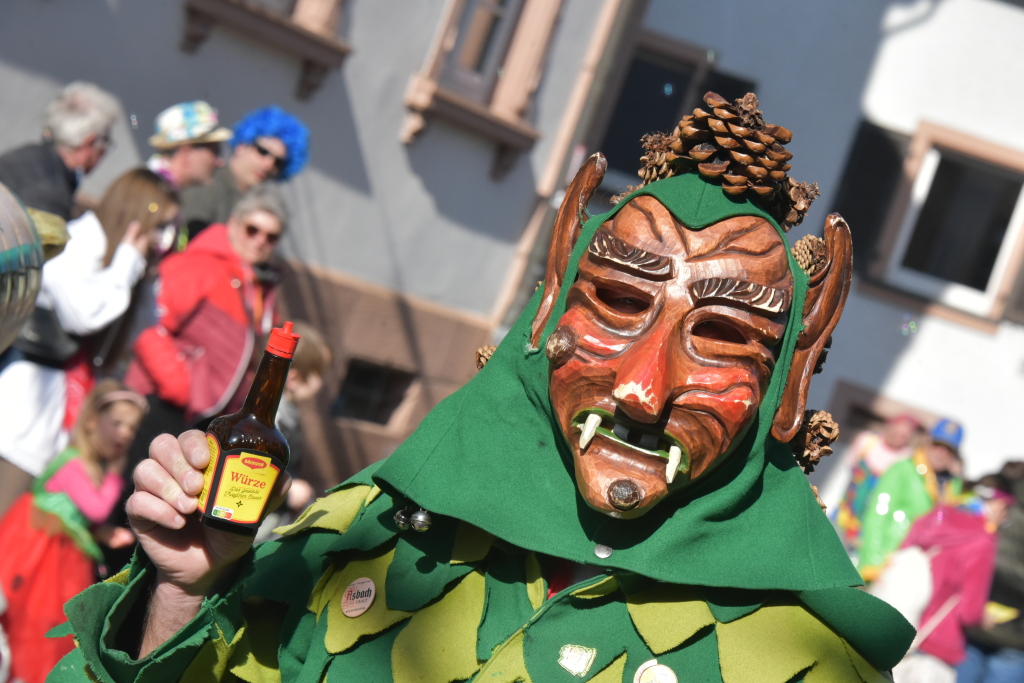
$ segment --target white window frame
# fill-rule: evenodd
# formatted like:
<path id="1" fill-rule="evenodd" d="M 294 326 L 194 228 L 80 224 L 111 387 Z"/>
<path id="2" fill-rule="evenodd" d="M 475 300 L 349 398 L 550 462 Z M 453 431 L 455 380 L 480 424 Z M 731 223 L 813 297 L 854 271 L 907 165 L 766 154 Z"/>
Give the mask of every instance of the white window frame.
<path id="1" fill-rule="evenodd" d="M 905 267 L 903 262 L 921 211 L 929 195 L 933 181 L 942 157 L 942 150 L 933 145 L 926 152 L 912 187 L 910 203 L 902 222 L 895 246 L 889 260 L 886 277 L 889 284 L 926 297 L 948 306 L 981 316 L 987 316 L 995 303 L 1002 282 L 1007 272 L 1015 245 L 1020 236 L 1024 217 L 1024 184 L 1018 196 L 1000 248 L 984 291 Z M 987 164 L 996 165 L 985 159 L 974 158 Z"/>
<path id="2" fill-rule="evenodd" d="M 904 165 L 904 177 L 890 212 L 872 273 L 887 285 L 934 302 L 943 307 L 989 320 L 997 320 L 1002 316 L 1010 288 L 1017 274 L 1024 264 L 1024 185 L 1017 200 L 984 291 L 904 267 L 903 263 L 918 218 L 927 198 L 944 151 L 1024 175 L 1024 153 L 950 129 L 923 121 L 912 139 Z"/>

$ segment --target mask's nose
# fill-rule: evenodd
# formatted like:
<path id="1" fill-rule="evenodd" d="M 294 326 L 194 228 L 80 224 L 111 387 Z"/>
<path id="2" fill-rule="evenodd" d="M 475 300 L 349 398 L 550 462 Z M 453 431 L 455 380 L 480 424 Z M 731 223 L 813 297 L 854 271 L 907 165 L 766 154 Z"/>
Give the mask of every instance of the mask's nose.
<path id="1" fill-rule="evenodd" d="M 678 337 L 677 325 L 670 324 L 656 325 L 650 332 L 626 351 L 617 370 L 613 396 L 619 408 L 635 421 L 651 424 L 659 419 L 667 402 L 671 399 L 673 384 L 671 380 L 672 349 Z"/>

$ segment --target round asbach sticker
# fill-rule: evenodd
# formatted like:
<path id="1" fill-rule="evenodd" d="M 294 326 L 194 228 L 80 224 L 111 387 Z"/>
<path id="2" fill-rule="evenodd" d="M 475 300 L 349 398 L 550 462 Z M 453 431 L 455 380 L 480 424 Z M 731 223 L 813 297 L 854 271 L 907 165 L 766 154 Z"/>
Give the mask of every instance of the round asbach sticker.
<path id="1" fill-rule="evenodd" d="M 341 601 L 342 612 L 347 617 L 353 618 L 362 615 L 372 606 L 376 593 L 374 581 L 367 577 L 362 577 L 352 581 L 344 591 Z"/>

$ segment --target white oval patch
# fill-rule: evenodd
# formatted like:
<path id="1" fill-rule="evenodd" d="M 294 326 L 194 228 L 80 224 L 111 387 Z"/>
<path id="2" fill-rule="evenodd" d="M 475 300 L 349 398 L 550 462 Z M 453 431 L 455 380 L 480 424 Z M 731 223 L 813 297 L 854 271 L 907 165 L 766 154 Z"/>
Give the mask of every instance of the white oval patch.
<path id="1" fill-rule="evenodd" d="M 375 583 L 369 578 L 363 577 L 355 580 L 349 584 L 342 597 L 341 604 L 342 611 L 345 616 L 352 618 L 360 616 L 370 608 L 375 598 Z"/>

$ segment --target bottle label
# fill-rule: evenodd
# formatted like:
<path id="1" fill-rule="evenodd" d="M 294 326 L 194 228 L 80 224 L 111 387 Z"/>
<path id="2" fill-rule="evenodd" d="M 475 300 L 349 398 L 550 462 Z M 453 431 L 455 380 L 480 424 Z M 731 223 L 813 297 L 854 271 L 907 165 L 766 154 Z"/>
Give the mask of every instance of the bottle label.
<path id="1" fill-rule="evenodd" d="M 210 455 L 210 459 L 208 464 L 204 471 L 203 478 L 203 488 L 198 497 L 198 509 L 204 514 L 207 510 L 207 506 L 209 495 L 220 454 L 220 446 L 218 440 L 212 434 L 207 434 L 207 438 Z"/>
<path id="2" fill-rule="evenodd" d="M 254 524 L 259 522 L 281 469 L 274 463 L 269 455 L 256 451 L 237 449 L 221 452 L 219 457 L 223 462 L 216 493 L 213 497 L 211 516 L 243 524 Z"/>

